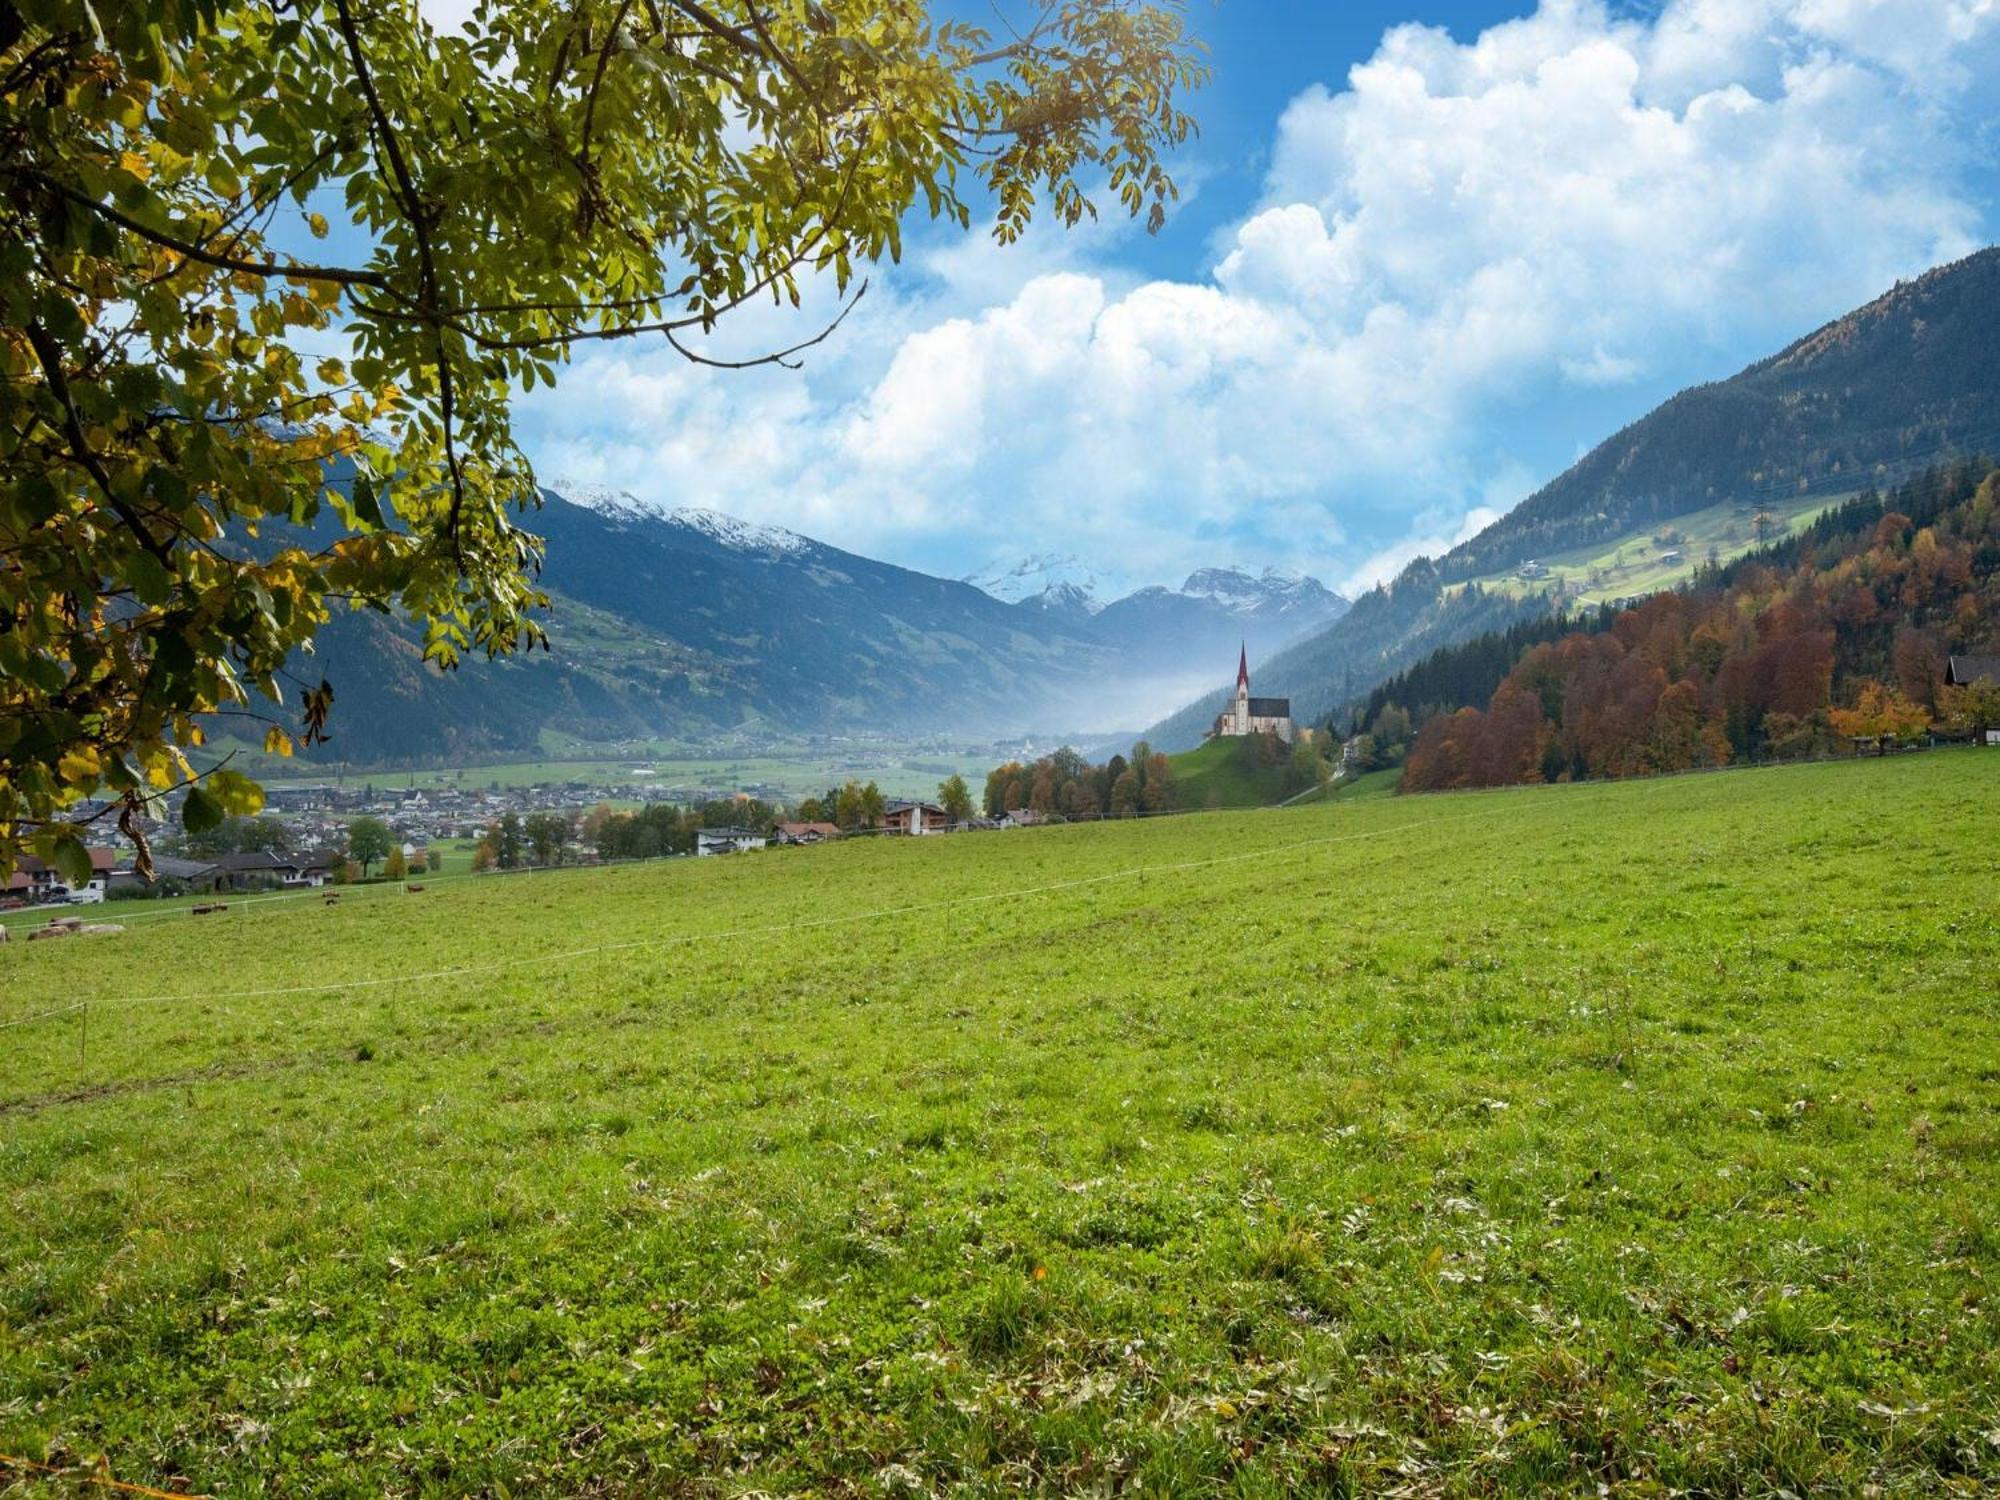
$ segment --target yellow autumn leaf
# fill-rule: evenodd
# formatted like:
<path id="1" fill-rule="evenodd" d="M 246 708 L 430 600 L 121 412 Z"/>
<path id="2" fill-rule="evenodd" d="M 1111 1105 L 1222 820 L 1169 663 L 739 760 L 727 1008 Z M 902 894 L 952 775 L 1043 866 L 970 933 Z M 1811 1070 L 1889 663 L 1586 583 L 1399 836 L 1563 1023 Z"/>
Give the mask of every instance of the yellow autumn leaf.
<path id="1" fill-rule="evenodd" d="M 103 763 L 100 753 L 93 746 L 79 745 L 70 748 L 59 758 L 58 769 L 60 777 L 66 782 L 72 784 L 94 783 L 101 774 Z"/>
<path id="2" fill-rule="evenodd" d="M 150 181 L 151 165 L 144 156 L 129 150 L 120 153 L 119 164 L 123 170 L 142 181 Z"/>
<path id="3" fill-rule="evenodd" d="M 288 758 L 292 757 L 294 748 L 292 737 L 284 730 L 276 725 L 267 729 L 264 741 L 265 752 Z"/>

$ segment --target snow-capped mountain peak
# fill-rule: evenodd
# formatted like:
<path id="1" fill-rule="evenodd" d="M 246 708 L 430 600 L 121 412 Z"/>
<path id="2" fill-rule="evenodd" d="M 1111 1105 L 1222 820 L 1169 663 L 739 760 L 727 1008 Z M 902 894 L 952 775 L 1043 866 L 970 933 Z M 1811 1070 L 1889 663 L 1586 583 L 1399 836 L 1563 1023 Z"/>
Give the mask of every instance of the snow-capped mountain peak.
<path id="1" fill-rule="evenodd" d="M 810 539 L 784 528 L 756 524 L 704 507 L 680 507 L 667 511 L 643 501 L 629 492 L 605 485 L 571 482 L 558 479 L 543 485 L 547 491 L 568 502 L 593 511 L 615 522 L 627 524 L 649 521 L 676 526 L 699 533 L 735 550 L 785 554 L 799 553 L 813 545 Z"/>
<path id="2" fill-rule="evenodd" d="M 1329 601 L 1334 597 L 1318 581 L 1290 568 L 1266 567 L 1256 575 L 1241 567 L 1202 568 L 1189 575 L 1180 591 L 1189 596 L 1205 598 L 1235 613 L 1248 613 L 1273 607 L 1287 608 L 1299 603 Z"/>
<path id="3" fill-rule="evenodd" d="M 1011 563 L 995 563 L 961 580 L 1006 603 L 1040 602 L 1043 606 L 1094 613 L 1101 607 L 1100 593 L 1109 582 L 1104 574 L 1076 556 L 1050 553 L 1027 557 Z"/>
<path id="4" fill-rule="evenodd" d="M 558 478 L 544 482 L 542 489 L 572 504 L 588 509 L 613 520 L 629 521 L 658 516 L 658 512 L 645 504 L 629 492 L 608 485 L 574 482 Z"/>
<path id="5" fill-rule="evenodd" d="M 680 507 L 665 516 L 669 522 L 703 533 L 726 546 L 739 550 L 795 554 L 814 545 L 811 539 L 781 527 L 755 524 L 711 509 L 699 507 Z"/>

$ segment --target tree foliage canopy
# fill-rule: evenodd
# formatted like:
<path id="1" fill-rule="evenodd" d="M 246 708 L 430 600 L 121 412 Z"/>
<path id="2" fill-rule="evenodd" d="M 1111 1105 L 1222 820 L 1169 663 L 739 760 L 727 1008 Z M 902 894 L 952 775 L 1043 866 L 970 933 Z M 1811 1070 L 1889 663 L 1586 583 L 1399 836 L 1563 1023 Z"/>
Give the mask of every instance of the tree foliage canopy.
<path id="1" fill-rule="evenodd" d="M 1018 237 L 1041 202 L 1066 225 L 1090 213 L 1097 184 L 1156 225 L 1174 190 L 1159 155 L 1192 128 L 1177 101 L 1204 76 L 1175 0 L 1037 0 L 1000 34 L 932 19 L 921 0 L 482 0 L 464 31 L 433 30 L 411 0 L 0 0 L 0 415 L 0 870 L 27 844 L 60 863 L 79 855 L 78 804 L 97 798 L 134 834 L 146 799 L 186 785 L 189 828 L 257 810 L 260 794 L 240 775 L 196 776 L 204 716 L 249 715 L 278 754 L 325 733 L 332 685 L 287 671 L 333 608 L 398 609 L 425 623 L 425 655 L 437 665 L 538 645 L 537 542 L 519 523 L 539 493 L 508 422 L 511 393 L 553 381 L 579 341 L 666 338 L 691 361 L 729 365 L 788 359 L 832 331 L 914 210 L 968 225 L 990 203 L 999 240 Z M 802 327 L 793 348 L 727 359 L 706 338 L 731 311 L 764 299 L 799 306 L 816 285 L 838 296 L 837 316 Z"/>

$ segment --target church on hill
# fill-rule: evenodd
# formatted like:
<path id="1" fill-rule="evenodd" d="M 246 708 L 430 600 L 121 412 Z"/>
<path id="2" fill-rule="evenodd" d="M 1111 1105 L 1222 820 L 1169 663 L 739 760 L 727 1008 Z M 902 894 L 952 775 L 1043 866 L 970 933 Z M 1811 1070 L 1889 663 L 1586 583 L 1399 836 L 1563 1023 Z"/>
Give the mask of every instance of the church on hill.
<path id="1" fill-rule="evenodd" d="M 1295 739 L 1295 731 L 1288 698 L 1251 696 L 1246 645 L 1240 651 L 1234 699 L 1230 707 L 1217 716 L 1210 737 L 1241 737 L 1272 732 L 1287 745 Z"/>

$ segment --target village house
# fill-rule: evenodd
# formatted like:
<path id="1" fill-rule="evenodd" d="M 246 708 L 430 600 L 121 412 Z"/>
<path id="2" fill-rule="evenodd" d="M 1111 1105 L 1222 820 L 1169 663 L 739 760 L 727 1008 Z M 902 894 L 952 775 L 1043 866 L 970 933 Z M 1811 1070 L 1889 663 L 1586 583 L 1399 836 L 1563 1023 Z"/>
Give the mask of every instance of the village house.
<path id="1" fill-rule="evenodd" d="M 822 821 L 806 821 L 802 822 L 780 822 L 774 828 L 774 841 L 781 845 L 803 845 L 814 844 L 839 838 L 842 832 L 836 824 Z"/>
<path id="2" fill-rule="evenodd" d="M 755 830 L 743 828 L 719 827 L 697 830 L 695 852 L 697 856 L 709 856 L 741 852 L 767 847 L 767 836 Z"/>
<path id="3" fill-rule="evenodd" d="M 951 826 L 949 816 L 944 808 L 929 801 L 891 800 L 886 804 L 881 825 L 884 832 L 897 835 L 924 835 L 948 832 Z"/>
<path id="4" fill-rule="evenodd" d="M 92 868 L 91 878 L 81 886 L 72 886 L 62 873 L 33 855 L 22 854 L 0 898 L 9 906 L 37 905 L 52 902 L 71 902 L 77 904 L 94 904 L 105 900 L 112 872 L 118 861 L 117 850 L 92 846 L 88 851 Z"/>
<path id="5" fill-rule="evenodd" d="M 1230 707 L 1217 716 L 1209 737 L 1214 738 L 1275 734 L 1280 741 L 1290 744 L 1296 735 L 1288 698 L 1251 696 L 1246 647 L 1240 650 L 1239 665 L 1234 699 Z"/>

